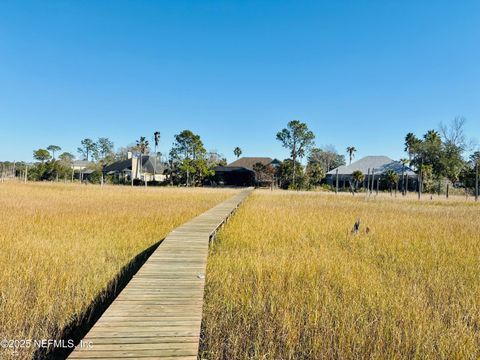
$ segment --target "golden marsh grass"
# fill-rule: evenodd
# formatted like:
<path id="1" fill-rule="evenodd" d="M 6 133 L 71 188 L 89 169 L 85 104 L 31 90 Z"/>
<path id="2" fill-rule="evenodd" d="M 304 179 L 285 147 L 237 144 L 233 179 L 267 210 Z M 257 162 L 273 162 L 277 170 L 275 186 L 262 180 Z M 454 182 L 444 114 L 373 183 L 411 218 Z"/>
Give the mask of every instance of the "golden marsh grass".
<path id="1" fill-rule="evenodd" d="M 365 359 L 478 359 L 480 354 L 480 205 L 472 202 L 452 201 L 423 201 L 392 199 L 386 196 L 366 201 L 364 196 L 339 196 L 324 194 L 281 192 L 256 192 L 245 203 L 220 233 L 209 254 L 204 313 L 204 337 L 202 343 L 203 357 L 210 359 Z M 360 234 L 354 236 L 350 232 L 357 217 L 361 219 Z"/>
<path id="2" fill-rule="evenodd" d="M 232 191 L 197 189 L 109 187 L 51 184 L 33 184 L 5 183 L 0 185 L 0 339 L 55 339 L 62 328 L 84 311 L 93 300 L 133 257 L 166 236 L 171 230 L 191 218 L 203 212 L 230 196 Z M 0 359 L 12 357 L 22 359 L 31 357 L 32 350 L 22 350 L 14 357 L 9 350 L 0 350 Z"/>

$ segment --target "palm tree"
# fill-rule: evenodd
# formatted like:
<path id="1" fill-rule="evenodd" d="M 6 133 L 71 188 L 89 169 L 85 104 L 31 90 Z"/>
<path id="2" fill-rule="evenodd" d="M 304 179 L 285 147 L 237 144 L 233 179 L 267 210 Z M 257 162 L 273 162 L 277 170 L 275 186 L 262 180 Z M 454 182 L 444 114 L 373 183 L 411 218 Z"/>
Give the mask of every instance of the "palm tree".
<path id="1" fill-rule="evenodd" d="M 234 149 L 233 154 L 234 152 L 234 154 L 237 158 L 238 159 L 242 153 L 241 147 L 240 149 L 238 146 Z"/>
<path id="2" fill-rule="evenodd" d="M 138 166 L 137 167 L 137 175 L 140 167 L 140 170 L 143 170 L 142 157 L 144 154 L 148 153 L 149 149 L 149 142 L 145 137 L 141 136 L 139 140 L 136 141 L 136 149 L 140 154 L 140 162 Z M 133 168 L 132 171 L 133 173 Z"/>
<path id="3" fill-rule="evenodd" d="M 55 152 L 60 151 L 61 149 L 61 147 L 56 145 L 49 145 L 46 149 L 52 153 L 52 159 L 55 160 Z"/>
<path id="4" fill-rule="evenodd" d="M 413 133 L 409 132 L 405 137 L 405 146 L 404 150 L 408 153 L 409 159 L 411 162 L 414 153 L 415 153 L 417 145 L 418 146 L 420 142 L 420 141 Z"/>
<path id="5" fill-rule="evenodd" d="M 146 138 L 142 136 L 139 140 L 136 141 L 136 149 L 140 154 L 144 154 L 143 155 L 147 153 L 149 149 L 149 142 Z"/>
<path id="6" fill-rule="evenodd" d="M 359 184 L 363 181 L 365 177 L 362 171 L 358 170 L 357 170 L 352 173 L 352 178 L 354 185 L 354 190 L 356 191 L 358 187 Z"/>
<path id="7" fill-rule="evenodd" d="M 156 171 L 157 155 L 157 148 L 159 144 L 160 138 L 160 133 L 159 131 L 155 131 L 154 134 L 154 142 L 155 146 L 154 153 L 154 161 L 153 180 L 156 181 Z"/>
<path id="8" fill-rule="evenodd" d="M 390 169 L 385 173 L 385 177 L 389 185 L 391 194 L 392 196 L 393 187 L 398 181 L 399 179 L 399 175 L 392 169 Z"/>
<path id="9" fill-rule="evenodd" d="M 357 150 L 355 147 L 351 146 L 349 148 L 348 146 L 346 150 L 349 156 L 349 162 L 351 165 L 352 160 L 354 157 L 354 153 L 358 151 Z"/>

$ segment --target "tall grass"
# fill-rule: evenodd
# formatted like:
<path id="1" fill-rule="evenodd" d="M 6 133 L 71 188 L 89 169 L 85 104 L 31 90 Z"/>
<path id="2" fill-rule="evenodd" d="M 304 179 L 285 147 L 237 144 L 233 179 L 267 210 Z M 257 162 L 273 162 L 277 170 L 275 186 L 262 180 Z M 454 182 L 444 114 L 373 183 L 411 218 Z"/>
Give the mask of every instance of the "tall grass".
<path id="1" fill-rule="evenodd" d="M 395 200 L 388 197 L 366 201 L 363 196 L 355 197 L 314 194 L 277 193 L 255 193 L 239 210 L 219 236 L 209 255 L 204 313 L 204 337 L 202 341 L 202 357 L 210 359 L 365 359 L 479 359 L 480 353 L 480 206 L 472 202 Z M 352 235 L 351 230 L 357 218 L 361 218 L 360 234 Z"/>
<path id="2" fill-rule="evenodd" d="M 75 185 L 3 183 L 0 187 L 0 339 L 55 339 L 62 328 L 84 311 L 93 300 L 128 261 L 151 245 L 165 237 L 167 233 L 177 226 L 213 206 L 229 196 L 231 192 L 193 189 L 168 189 L 83 186 Z M 13 356 L 10 350 L 0 349 L 0 358 L 22 359 L 31 357 L 33 349 L 20 349 L 17 355 Z"/>

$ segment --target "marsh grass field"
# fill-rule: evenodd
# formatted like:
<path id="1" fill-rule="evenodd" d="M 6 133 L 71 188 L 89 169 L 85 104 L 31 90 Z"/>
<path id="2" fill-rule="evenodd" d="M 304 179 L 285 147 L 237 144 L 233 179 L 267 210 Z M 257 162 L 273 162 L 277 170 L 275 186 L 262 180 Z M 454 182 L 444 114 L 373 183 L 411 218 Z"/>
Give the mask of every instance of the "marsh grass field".
<path id="1" fill-rule="evenodd" d="M 330 194 L 257 191 L 249 198 L 219 235 L 212 247 L 209 255 L 205 298 L 201 357 L 209 359 L 480 359 L 480 206 L 472 201 L 467 202 L 460 198 L 425 200 L 404 199 L 381 196 L 366 201 L 364 196 L 337 196 Z M 350 233 L 356 219 L 361 218 L 360 232 L 356 235 Z"/>
<path id="2" fill-rule="evenodd" d="M 367 199 L 362 195 L 257 190 L 244 203 L 212 243 L 208 261 L 200 357 L 207 359 L 477 359 L 480 355 L 480 205 L 461 197 L 416 200 L 413 196 L 406 198 L 384 195 Z M 38 183 L 34 184 L 4 183 L 0 185 L 0 339 L 56 339 L 66 325 L 74 322 L 132 258 L 163 238 L 174 228 L 232 195 L 236 191 L 213 189 L 105 187 Z M 20 349 L 16 355 L 0 348 L 0 359 L 31 359 L 33 349 Z M 350 231 L 358 217 L 362 220 L 359 233 L 355 235 Z"/>
<path id="3" fill-rule="evenodd" d="M 212 207 L 234 193 L 229 190 L 189 189 L 181 188 L 140 188 L 51 184 L 6 183 L 0 184 L 0 339 L 56 339 L 61 329 L 79 316 L 118 274 L 122 267 L 138 254 L 165 237 L 172 229 Z M 33 349 L 20 349 L 16 355 L 12 355 L 11 350 L 0 349 L 0 359 L 14 358 L 23 359 L 31 358 Z"/>

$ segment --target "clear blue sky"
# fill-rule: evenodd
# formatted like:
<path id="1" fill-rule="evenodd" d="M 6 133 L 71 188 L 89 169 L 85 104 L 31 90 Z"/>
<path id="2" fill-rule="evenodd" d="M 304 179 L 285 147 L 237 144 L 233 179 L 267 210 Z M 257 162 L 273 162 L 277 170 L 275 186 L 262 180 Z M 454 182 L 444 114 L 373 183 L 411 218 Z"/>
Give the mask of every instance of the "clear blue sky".
<path id="1" fill-rule="evenodd" d="M 246 156 L 268 156 L 284 158 L 289 154 L 275 139 L 276 132 L 292 119 L 304 120 L 316 134 L 317 145 L 332 144 L 343 154 L 349 144 L 358 148 L 357 156 L 386 154 L 394 158 L 403 157 L 403 139 L 408 130 L 420 134 L 458 115 L 466 116 L 468 134 L 478 139 L 480 135 L 480 1 L 474 1 L 123 1 L 37 1 L 1 0 L 0 5 L 0 160 L 31 160 L 33 149 L 57 143 L 66 151 L 75 152 L 82 138 L 110 137 L 117 147 L 129 144 L 142 135 L 150 136 L 156 129 L 162 133 L 161 152 L 167 152 L 173 141 L 173 135 L 186 128 L 199 133 L 208 149 L 216 149 L 232 160 L 234 146 L 240 146 Z"/>

